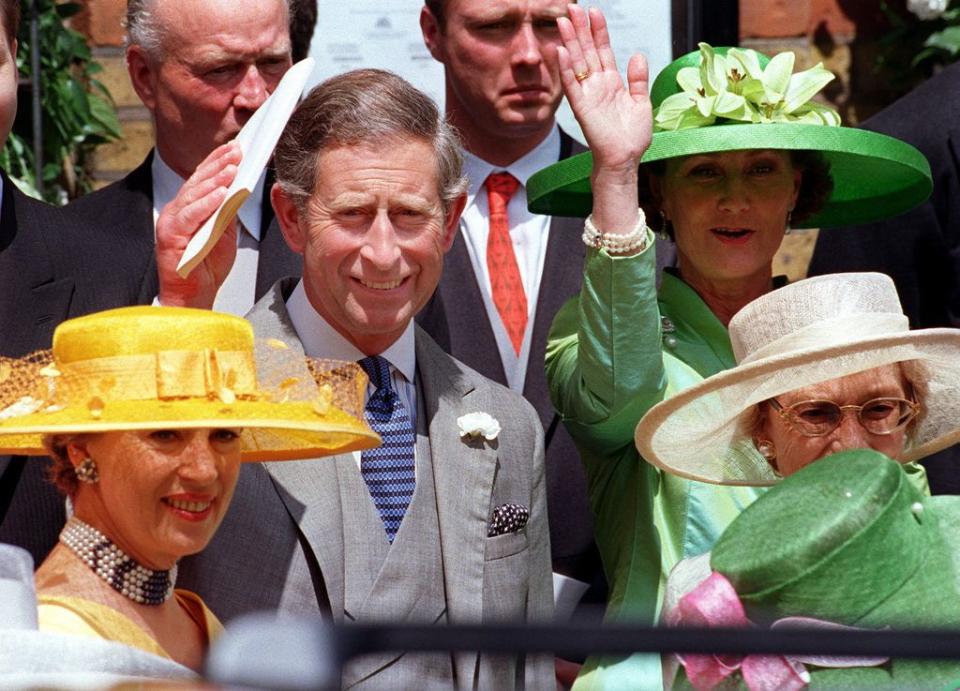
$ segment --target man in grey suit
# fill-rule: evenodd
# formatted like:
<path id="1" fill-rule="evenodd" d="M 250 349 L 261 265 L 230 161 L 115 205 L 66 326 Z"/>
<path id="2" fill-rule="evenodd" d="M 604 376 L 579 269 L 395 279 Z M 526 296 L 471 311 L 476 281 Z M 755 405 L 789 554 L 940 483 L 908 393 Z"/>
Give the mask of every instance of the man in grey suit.
<path id="1" fill-rule="evenodd" d="M 587 149 L 558 127 L 554 117 L 563 95 L 554 56 L 559 37 L 556 19 L 566 15 L 568 0 L 425 0 L 420 19 L 423 38 L 432 56 L 444 66 L 446 117 L 461 135 L 469 184 L 467 203 L 437 291 L 416 321 L 449 353 L 481 373 L 523 395 L 536 408 L 544 431 L 553 569 L 559 614 L 568 613 L 590 584 L 594 585 L 587 601 L 602 602 L 607 591 L 593 537 L 593 523 L 584 474 L 576 447 L 550 402 L 544 363 L 547 334 L 557 309 L 580 291 L 584 253 L 582 219 L 543 216 L 527 211 L 526 181 L 539 169 Z M 495 202 L 488 187 L 506 176 L 513 181 L 502 231 L 520 288 L 509 294 L 494 286 L 504 283 L 504 272 L 493 253 L 498 229 L 491 222 Z M 516 320 L 510 306 L 520 304 L 521 319 Z"/>
<path id="2" fill-rule="evenodd" d="M 274 154 L 278 180 L 271 197 L 289 247 L 304 257 L 304 277 L 278 282 L 249 315 L 258 335 L 311 356 L 359 361 L 372 377 L 367 392 L 367 419 L 385 440 L 380 450 L 306 462 L 248 465 L 243 469 L 231 510 L 206 552 L 181 562 L 179 584 L 199 592 L 214 611 L 227 620 L 247 611 L 268 608 L 299 614 L 318 611 L 334 621 L 448 623 L 547 621 L 553 612 L 542 431 L 536 412 L 519 396 L 449 357 L 412 319 L 434 292 L 465 201 L 459 143 L 429 98 L 392 73 L 363 69 L 333 78 L 313 90 L 293 115 Z M 554 688 L 552 662 L 545 657 L 491 656 L 465 653 L 426 655 L 385 652 L 351 661 L 344 670 L 343 687 L 386 688 Z"/>

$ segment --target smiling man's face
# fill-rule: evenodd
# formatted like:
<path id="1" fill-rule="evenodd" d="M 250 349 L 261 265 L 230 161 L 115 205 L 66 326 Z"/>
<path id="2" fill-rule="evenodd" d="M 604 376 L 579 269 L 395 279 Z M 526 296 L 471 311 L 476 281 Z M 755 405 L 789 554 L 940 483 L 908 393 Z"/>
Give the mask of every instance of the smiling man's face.
<path id="1" fill-rule="evenodd" d="M 283 194 L 274 192 L 274 204 L 282 230 L 292 249 L 304 256 L 304 286 L 311 304 L 330 325 L 366 354 L 379 354 L 397 339 L 433 293 L 441 275 L 443 254 L 451 247 L 459 216 L 456 208 L 445 215 L 438 188 L 438 172 L 435 152 L 426 140 L 402 139 L 385 142 L 340 146 L 322 151 L 318 157 L 316 183 L 313 193 L 301 211 Z"/>

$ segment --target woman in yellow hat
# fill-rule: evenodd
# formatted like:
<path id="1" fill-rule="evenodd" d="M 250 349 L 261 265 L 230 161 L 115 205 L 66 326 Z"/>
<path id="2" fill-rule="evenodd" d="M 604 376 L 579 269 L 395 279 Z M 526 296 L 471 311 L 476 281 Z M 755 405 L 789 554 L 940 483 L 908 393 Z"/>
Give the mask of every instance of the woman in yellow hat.
<path id="1" fill-rule="evenodd" d="M 118 641 L 199 670 L 208 643 L 222 627 L 196 594 L 175 588 L 177 559 L 204 549 L 227 511 L 242 462 L 310 458 L 377 445 L 378 438 L 361 420 L 364 378 L 356 364 L 303 360 L 277 340 L 255 345 L 251 326 L 244 319 L 214 312 L 176 308 L 133 307 L 108 311 L 64 322 L 55 331 L 53 349 L 18 359 L 0 359 L 0 452 L 53 457 L 53 481 L 67 496 L 73 509 L 57 545 L 36 572 L 39 629 Z"/>

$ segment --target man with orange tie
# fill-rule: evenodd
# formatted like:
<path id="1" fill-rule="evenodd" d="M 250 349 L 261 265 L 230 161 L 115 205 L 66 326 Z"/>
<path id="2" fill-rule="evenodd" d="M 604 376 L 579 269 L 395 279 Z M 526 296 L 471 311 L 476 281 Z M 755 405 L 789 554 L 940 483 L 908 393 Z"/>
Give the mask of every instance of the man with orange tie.
<path id="1" fill-rule="evenodd" d="M 434 297 L 417 320 L 447 352 L 488 377 L 524 395 L 538 412 L 545 434 L 549 516 L 557 614 L 567 613 L 591 584 L 592 601 L 602 602 L 605 590 L 599 558 L 593 540 L 592 519 L 578 453 L 550 403 L 544 372 L 544 356 L 547 334 L 556 311 L 569 297 L 579 293 L 583 261 L 582 220 L 542 216 L 527 211 L 526 182 L 535 171 L 586 149 L 557 127 L 554 116 L 563 95 L 554 56 L 559 39 L 556 18 L 566 15 L 567 0 L 426 0 L 420 19 L 424 40 L 432 56 L 445 66 L 446 116 L 462 135 L 466 172 L 469 179 L 468 197 L 457 237 L 446 258 L 443 276 Z"/>

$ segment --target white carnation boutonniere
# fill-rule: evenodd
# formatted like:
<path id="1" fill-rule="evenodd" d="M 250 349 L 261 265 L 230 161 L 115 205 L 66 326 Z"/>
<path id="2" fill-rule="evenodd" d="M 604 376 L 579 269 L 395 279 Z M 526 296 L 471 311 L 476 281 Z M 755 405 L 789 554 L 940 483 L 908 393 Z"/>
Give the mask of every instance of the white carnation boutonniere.
<path id="1" fill-rule="evenodd" d="M 481 437 L 489 442 L 495 440 L 500 433 L 501 429 L 499 422 L 493 417 L 487 413 L 483 412 L 474 412 L 458 417 L 457 424 L 460 436 L 472 440 L 477 439 Z"/>

